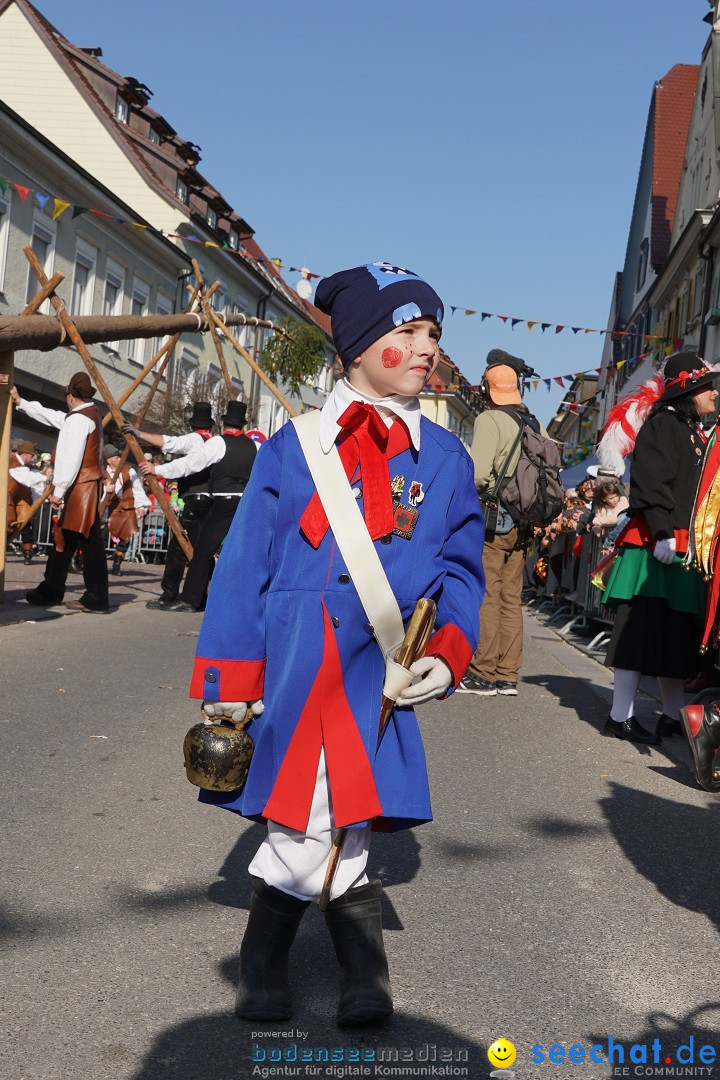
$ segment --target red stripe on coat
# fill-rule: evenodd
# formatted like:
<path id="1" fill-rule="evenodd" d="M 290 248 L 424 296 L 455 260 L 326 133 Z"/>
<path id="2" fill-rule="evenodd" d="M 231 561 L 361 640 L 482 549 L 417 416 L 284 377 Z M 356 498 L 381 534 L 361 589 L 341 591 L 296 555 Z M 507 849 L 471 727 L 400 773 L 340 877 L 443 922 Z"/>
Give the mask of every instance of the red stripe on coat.
<path id="1" fill-rule="evenodd" d="M 195 657 L 189 694 L 191 698 L 205 699 L 207 695 L 204 688 L 206 672 L 211 668 L 218 672 L 216 685 L 218 689 L 217 701 L 254 701 L 263 697 L 266 660 L 254 661 L 222 660 L 200 657 Z"/>
<path id="2" fill-rule="evenodd" d="M 371 819 L 383 813 L 370 762 L 345 693 L 341 663 L 334 630 L 327 611 L 323 603 L 324 643 L 322 662 L 279 770 L 269 799 L 262 812 L 264 817 L 299 832 L 306 831 L 312 802 L 321 747 L 325 749 L 327 772 L 335 827 L 342 827 Z"/>

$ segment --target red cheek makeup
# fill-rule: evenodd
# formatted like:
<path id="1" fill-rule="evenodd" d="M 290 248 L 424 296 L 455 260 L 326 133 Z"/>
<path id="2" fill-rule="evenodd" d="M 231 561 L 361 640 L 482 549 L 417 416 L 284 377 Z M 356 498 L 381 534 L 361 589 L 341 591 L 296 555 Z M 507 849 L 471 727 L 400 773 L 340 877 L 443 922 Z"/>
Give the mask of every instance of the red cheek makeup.
<path id="1" fill-rule="evenodd" d="M 393 368 L 399 365 L 403 358 L 403 353 L 399 348 L 393 347 L 389 347 L 384 349 L 381 355 L 381 359 L 382 363 L 385 368 Z"/>

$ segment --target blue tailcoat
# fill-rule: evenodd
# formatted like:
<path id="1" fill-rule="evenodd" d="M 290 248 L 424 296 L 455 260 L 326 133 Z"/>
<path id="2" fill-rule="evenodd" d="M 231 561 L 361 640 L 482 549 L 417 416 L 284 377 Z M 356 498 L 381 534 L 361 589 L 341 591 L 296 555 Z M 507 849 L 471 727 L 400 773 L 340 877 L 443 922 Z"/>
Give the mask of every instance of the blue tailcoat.
<path id="1" fill-rule="evenodd" d="M 256 745 L 245 787 L 238 793 L 201 793 L 201 798 L 251 818 L 278 817 L 264 813 L 309 697 L 318 703 L 336 825 L 351 825 L 376 817 L 376 827 L 387 829 L 409 827 L 432 818 L 424 750 L 414 710 L 396 707 L 378 748 L 377 733 L 385 663 L 330 530 L 315 549 L 300 530 L 299 521 L 315 490 L 293 425 L 287 424 L 259 449 L 257 460 L 216 567 L 198 643 L 191 697 L 225 701 L 264 699 L 265 713 L 247 728 Z M 484 528 L 469 455 L 455 435 L 422 417 L 420 451 L 411 447 L 389 459 L 390 476 L 404 476 L 404 503 L 413 481 L 421 482 L 423 497 L 411 539 L 393 535 L 390 543 L 374 543 L 406 624 L 419 597 L 432 597 L 437 603 L 436 631 L 426 654 L 442 656 L 452 669 L 456 686 L 476 649 L 484 585 L 482 555 Z M 327 750 L 334 720 L 343 711 L 321 683 L 330 648 L 339 659 L 342 677 L 336 663 L 333 688 L 346 699 L 345 729 L 339 743 L 347 749 L 346 760 Z M 309 811 L 308 780 L 297 777 L 297 802 L 279 823 L 303 832 Z M 357 789 L 350 801 L 352 820 L 340 820 L 334 788 L 353 786 L 357 775 Z M 304 726 L 289 755 L 294 767 Z M 318 761 L 305 762 L 313 784 Z M 288 787 L 287 767 L 280 783 Z"/>

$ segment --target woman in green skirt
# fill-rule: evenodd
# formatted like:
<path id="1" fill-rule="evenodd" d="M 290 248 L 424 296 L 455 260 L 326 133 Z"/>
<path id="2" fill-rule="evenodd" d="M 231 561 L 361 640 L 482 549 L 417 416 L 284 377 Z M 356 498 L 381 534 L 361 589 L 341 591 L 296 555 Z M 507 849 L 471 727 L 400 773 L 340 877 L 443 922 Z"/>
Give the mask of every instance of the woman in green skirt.
<path id="1" fill-rule="evenodd" d="M 647 416 L 637 432 L 632 457 L 628 523 L 617 541 L 620 551 L 609 578 L 603 601 L 616 614 L 605 665 L 615 668 L 613 704 L 602 735 L 639 743 L 658 744 L 662 735 L 682 734 L 678 711 L 684 706 L 683 683 L 697 669 L 706 586 L 699 572 L 683 567 L 694 498 L 700 476 L 706 440 L 699 420 L 714 413 L 718 392 L 712 385 L 717 376 L 695 352 L 679 352 L 668 358 L 663 373 L 611 413 L 599 453 L 615 428 L 628 447 L 633 420 Z M 654 734 L 641 727 L 635 716 L 635 699 L 642 674 L 658 678 L 663 711 Z"/>

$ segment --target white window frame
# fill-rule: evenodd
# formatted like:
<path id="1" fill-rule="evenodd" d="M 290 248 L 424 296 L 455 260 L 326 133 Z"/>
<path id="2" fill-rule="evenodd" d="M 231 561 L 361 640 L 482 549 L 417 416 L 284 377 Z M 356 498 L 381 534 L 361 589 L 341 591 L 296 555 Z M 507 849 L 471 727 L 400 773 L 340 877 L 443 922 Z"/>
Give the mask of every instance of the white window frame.
<path id="1" fill-rule="evenodd" d="M 92 315 L 93 310 L 94 294 L 97 271 L 98 248 L 94 246 L 80 236 L 77 236 L 71 299 L 71 315 L 86 316 Z M 86 285 L 79 306 L 77 302 L 76 291 L 78 264 L 88 271 Z"/>
<path id="2" fill-rule="evenodd" d="M 150 126 L 149 135 L 149 140 L 153 145 L 160 146 L 161 144 L 161 137 L 159 132 L 154 128 Z"/>
<path id="3" fill-rule="evenodd" d="M 121 316 L 123 312 L 125 285 L 125 268 L 108 255 L 106 262 L 105 275 L 103 284 L 102 315 Z M 111 278 L 115 280 L 110 283 L 116 284 L 118 290 L 113 305 L 108 305 L 106 294 L 107 285 Z M 104 342 L 104 348 L 119 354 L 120 348 L 119 340 Z"/>
<path id="4" fill-rule="evenodd" d="M 211 304 L 214 310 L 221 316 L 225 314 L 228 304 L 228 298 L 225 284 L 222 282 L 211 298 Z"/>
<path id="5" fill-rule="evenodd" d="M 124 124 L 128 124 L 129 120 L 129 104 L 120 94 L 116 94 L 116 100 L 114 114 L 117 121 Z"/>
<path id="6" fill-rule="evenodd" d="M 158 289 L 156 300 L 155 309 L 156 314 L 169 315 L 173 315 L 175 306 L 173 298 L 168 294 Z M 166 335 L 151 339 L 150 343 L 151 347 L 152 355 L 155 355 L 169 339 L 170 335 Z M 165 358 L 162 357 L 155 366 L 155 371 Z"/>
<path id="7" fill-rule="evenodd" d="M 186 204 L 188 203 L 189 193 L 188 185 L 179 177 L 176 178 L 176 197 L 182 202 Z"/>
<path id="8" fill-rule="evenodd" d="M 211 230 L 216 230 L 217 226 L 217 212 L 212 208 L 208 206 L 206 213 L 206 222 Z"/>
<path id="9" fill-rule="evenodd" d="M 199 372 L 199 356 L 190 349 L 184 346 L 177 361 L 175 382 L 181 393 L 187 393 L 185 404 L 190 404 Z"/>
<path id="10" fill-rule="evenodd" d="M 229 328 L 231 332 L 241 346 L 247 349 L 249 348 L 248 335 L 249 328 L 248 324 L 240 324 Z M 230 308 L 232 314 L 243 314 L 248 315 L 249 302 L 242 296 L 238 296 Z"/>
<path id="11" fill-rule="evenodd" d="M 133 279 L 132 287 L 129 291 L 130 309 L 129 314 L 146 316 L 149 312 L 151 286 L 148 282 L 136 275 Z M 145 339 L 141 338 L 128 339 L 128 346 L 127 357 L 129 361 L 139 366 L 143 365 L 145 350 Z M 134 311 L 136 302 L 141 303 L 141 311 Z"/>
<path id="12" fill-rule="evenodd" d="M 54 270 L 54 263 L 56 243 L 56 224 L 46 215 L 36 210 L 33 217 L 33 226 L 29 244 L 32 248 L 35 237 L 38 233 L 42 233 L 48 238 L 48 247 L 43 267 L 44 272 L 48 278 L 52 277 Z M 29 265 L 26 289 L 26 298 L 36 294 L 40 287 L 32 269 Z M 49 299 L 46 299 L 38 310 L 40 314 L 51 314 L 51 307 Z"/>
<path id="13" fill-rule="evenodd" d="M 234 229 L 230 229 L 228 236 L 228 242 L 229 246 L 233 251 L 237 252 L 239 249 L 239 235 Z"/>
<path id="14" fill-rule="evenodd" d="M 5 277 L 6 271 L 9 240 L 11 205 L 12 205 L 11 190 L 9 187 L 4 194 L 0 193 L 0 293 L 4 293 Z"/>

